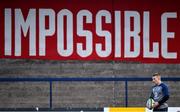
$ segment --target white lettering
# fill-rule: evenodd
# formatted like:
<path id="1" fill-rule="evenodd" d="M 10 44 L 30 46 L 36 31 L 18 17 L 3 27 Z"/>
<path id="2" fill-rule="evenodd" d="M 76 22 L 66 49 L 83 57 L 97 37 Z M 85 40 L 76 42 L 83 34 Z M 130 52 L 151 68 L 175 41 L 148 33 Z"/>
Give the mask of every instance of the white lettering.
<path id="1" fill-rule="evenodd" d="M 110 12 L 105 10 L 102 10 L 98 12 L 96 16 L 96 33 L 98 36 L 105 37 L 105 50 L 102 50 L 102 44 L 96 44 L 96 51 L 98 55 L 98 56 L 102 57 L 106 57 L 110 55 L 112 50 L 112 44 L 111 33 L 108 31 L 102 30 L 102 18 L 104 15 L 105 19 L 106 24 L 107 23 L 111 23 L 111 16 Z"/>
<path id="2" fill-rule="evenodd" d="M 62 56 L 66 57 L 71 55 L 73 52 L 73 16 L 72 12 L 66 9 L 62 9 L 64 10 L 59 11 L 58 15 L 56 16 L 58 16 L 57 23 L 57 41 L 58 49 L 57 49 L 59 54 Z M 67 28 L 66 26 L 67 30 L 66 28 L 67 42 L 66 40 L 67 49 L 65 49 L 64 38 L 65 38 L 64 33 L 64 17 L 67 17 L 67 23 L 66 21 Z"/>
<path id="3" fill-rule="evenodd" d="M 168 18 L 177 18 L 177 13 L 173 12 L 175 13 L 163 13 L 161 17 L 161 30 L 162 28 L 161 33 L 161 52 L 163 57 L 167 59 L 176 59 L 177 57 L 177 53 L 175 52 L 170 52 L 172 53 L 168 52 L 168 38 L 174 38 L 174 32 L 167 32 L 167 22 Z"/>
<path id="4" fill-rule="evenodd" d="M 81 43 L 77 43 L 77 51 L 78 55 L 80 55 L 82 57 L 86 57 L 90 55 L 91 54 L 92 54 L 93 47 L 92 38 L 92 32 L 91 32 L 87 30 L 83 30 L 83 17 L 86 17 L 86 23 L 92 23 L 92 13 L 90 11 L 86 10 L 80 10 L 82 11 L 78 12 L 77 17 L 77 35 L 80 36 L 85 36 L 86 38 L 86 48 L 87 49 L 83 50 L 83 44 Z"/>
<path id="5" fill-rule="evenodd" d="M 55 30 L 55 14 L 54 10 L 50 9 L 39 9 L 39 55 L 41 56 L 45 56 L 46 54 L 45 49 L 46 51 L 46 37 L 48 36 L 52 36 L 54 34 Z M 45 17 L 49 16 L 47 17 L 49 17 L 49 29 L 46 29 L 45 24 Z"/>
<path id="6" fill-rule="evenodd" d="M 115 11 L 115 57 L 121 57 L 121 12 L 119 11 Z"/>
<path id="7" fill-rule="evenodd" d="M 11 9 L 7 8 L 6 10 L 5 8 L 5 19 L 4 17 L 5 21 L 5 55 L 11 55 L 12 53 L 12 18 Z"/>
<path id="8" fill-rule="evenodd" d="M 29 46 L 30 50 L 30 55 L 32 56 L 36 55 L 36 32 L 35 34 L 36 28 L 36 23 L 35 25 L 36 19 L 36 10 L 34 9 L 30 9 L 27 17 L 26 22 L 24 19 L 22 14 L 21 9 L 15 9 L 15 56 L 21 56 L 21 27 L 24 35 L 25 36 L 27 36 L 28 29 L 30 29 L 29 32 L 29 36 L 30 42 Z"/>
<path id="9" fill-rule="evenodd" d="M 138 57 L 140 53 L 140 35 L 139 37 L 140 29 L 140 16 L 138 12 L 134 11 L 125 11 L 125 37 L 124 35 L 125 39 L 124 38 L 125 42 L 125 48 L 124 46 L 125 50 L 124 48 L 125 53 L 125 57 Z M 131 19 L 129 18 L 134 18 L 134 22 L 133 27 L 134 27 L 134 31 L 131 31 Z M 131 38 L 133 38 L 134 42 L 133 40 L 134 45 L 134 49 L 135 50 L 131 51 Z"/>
<path id="10" fill-rule="evenodd" d="M 168 23 L 170 19 L 177 19 L 177 12 L 164 12 L 161 16 L 161 21 L 155 22 L 156 23 L 151 23 L 150 11 L 145 11 L 141 12 L 135 11 L 126 11 L 122 12 L 116 9 L 113 14 L 107 10 L 99 10 L 95 15 L 90 11 L 86 9 L 79 10 L 75 16 L 69 9 L 63 9 L 56 13 L 54 9 L 38 9 L 38 13 L 35 9 L 30 9 L 25 16 L 23 10 L 18 8 L 13 9 L 9 8 L 4 8 L 4 18 L 0 20 L 4 20 L 4 34 L 3 32 L 4 39 L 0 39 L 4 42 L 1 50 L 4 50 L 4 56 L 22 56 L 22 53 L 28 50 L 29 55 L 25 54 L 25 56 L 46 56 L 46 50 L 58 50 L 51 53 L 57 52 L 57 54 L 51 54 L 54 55 L 58 55 L 64 57 L 76 56 L 72 58 L 81 57 L 91 59 L 95 56 L 95 59 L 101 58 L 105 58 L 111 55 L 113 59 L 126 58 L 130 58 L 134 59 L 138 58 L 153 58 L 160 59 L 158 58 L 171 59 L 177 59 L 178 52 L 173 50 L 170 41 L 172 42 L 175 37 L 175 32 L 169 32 Z M 151 27 L 158 23 L 162 27 L 157 31 L 161 31 L 161 40 L 157 37 L 151 37 L 152 35 L 150 31 Z M 51 44 L 56 44 L 56 48 L 51 47 L 50 48 Z M 48 37 L 53 37 L 52 40 L 54 43 L 47 42 L 52 38 Z M 22 48 L 28 42 L 28 48 Z M 40 39 L 37 44 L 36 39 Z M 103 27 L 109 27 L 111 27 L 106 29 Z M 114 21 L 110 20 L 114 18 Z M 82 42 L 78 40 L 84 40 Z M 141 26 L 143 28 L 141 31 Z M 110 31 L 108 29 L 112 28 Z M 103 42 L 99 40 L 104 40 Z M 39 54 L 37 53 L 39 50 Z"/>
<path id="11" fill-rule="evenodd" d="M 159 46 L 158 42 L 154 42 L 153 45 L 153 49 L 154 50 L 150 51 L 150 38 L 149 37 L 150 33 L 149 35 L 150 25 L 149 27 L 150 22 L 149 17 L 150 19 L 149 15 L 149 11 L 145 11 L 144 13 L 143 20 L 143 49 L 144 57 L 147 58 L 159 58 Z"/>

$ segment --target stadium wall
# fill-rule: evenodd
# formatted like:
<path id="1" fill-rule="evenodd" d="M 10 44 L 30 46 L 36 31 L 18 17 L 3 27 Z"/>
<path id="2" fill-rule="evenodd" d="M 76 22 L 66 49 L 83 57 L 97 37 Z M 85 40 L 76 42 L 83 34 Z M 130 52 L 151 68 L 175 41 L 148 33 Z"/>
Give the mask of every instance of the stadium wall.
<path id="1" fill-rule="evenodd" d="M 36 60 L 32 60 L 18 59 L 14 60 L 8 59 L 1 59 L 0 64 L 0 77 L 17 78 L 30 78 L 34 77 L 38 78 L 47 77 L 107 77 L 150 77 L 155 72 L 159 72 L 165 77 L 179 77 L 180 71 L 180 64 L 146 64 L 131 62 L 107 61 L 58 61 Z M 52 95 L 53 104 L 53 108 L 59 108 L 63 107 L 72 108 L 92 108 L 115 107 L 125 107 L 125 92 L 124 88 L 125 84 L 124 82 L 54 82 L 52 88 L 53 88 Z M 49 84 L 44 82 L 15 82 L 11 83 L 7 82 L 1 82 L 0 87 L 0 108 L 33 108 L 37 107 L 42 108 L 49 108 Z M 152 84 L 149 80 L 144 82 L 128 82 L 128 97 L 129 95 L 128 104 L 129 107 L 140 107 L 144 106 L 150 91 Z M 180 87 L 180 82 L 166 82 L 170 89 L 171 97 L 169 101 L 169 106 L 176 107 L 180 105 L 179 103 L 180 99 L 179 93 Z"/>

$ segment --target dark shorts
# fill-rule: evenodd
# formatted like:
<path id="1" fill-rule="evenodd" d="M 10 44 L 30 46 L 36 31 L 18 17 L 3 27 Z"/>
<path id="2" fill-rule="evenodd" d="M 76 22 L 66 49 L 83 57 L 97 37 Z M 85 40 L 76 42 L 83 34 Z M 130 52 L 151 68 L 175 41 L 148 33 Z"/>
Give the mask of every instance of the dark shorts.
<path id="1" fill-rule="evenodd" d="M 168 112 L 168 108 L 163 108 L 165 109 L 153 109 L 153 112 Z"/>

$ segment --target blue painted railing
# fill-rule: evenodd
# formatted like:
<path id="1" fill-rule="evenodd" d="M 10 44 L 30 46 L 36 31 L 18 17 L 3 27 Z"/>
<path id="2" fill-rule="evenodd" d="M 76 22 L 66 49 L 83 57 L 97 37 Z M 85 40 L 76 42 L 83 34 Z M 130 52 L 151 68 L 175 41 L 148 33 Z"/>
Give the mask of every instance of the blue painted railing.
<path id="1" fill-rule="evenodd" d="M 148 77 L 139 77 L 123 78 L 117 77 L 113 78 L 109 77 L 104 77 L 90 78 L 86 77 L 84 78 L 0 78 L 0 82 L 49 82 L 49 87 L 50 91 L 49 89 L 50 94 L 49 101 L 49 109 L 52 109 L 52 84 L 53 82 L 62 81 L 124 81 L 125 83 L 125 104 L 127 108 L 128 106 L 128 82 L 131 81 L 151 81 L 152 79 Z M 162 81 L 180 81 L 180 77 L 169 77 L 167 78 L 162 78 Z"/>

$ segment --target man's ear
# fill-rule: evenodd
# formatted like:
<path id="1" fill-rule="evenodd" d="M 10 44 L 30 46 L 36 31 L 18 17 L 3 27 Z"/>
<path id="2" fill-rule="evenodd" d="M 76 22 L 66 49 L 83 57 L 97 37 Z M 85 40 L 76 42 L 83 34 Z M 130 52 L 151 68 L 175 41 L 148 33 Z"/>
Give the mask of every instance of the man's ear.
<path id="1" fill-rule="evenodd" d="M 157 76 L 159 80 L 161 80 L 161 76 Z"/>

